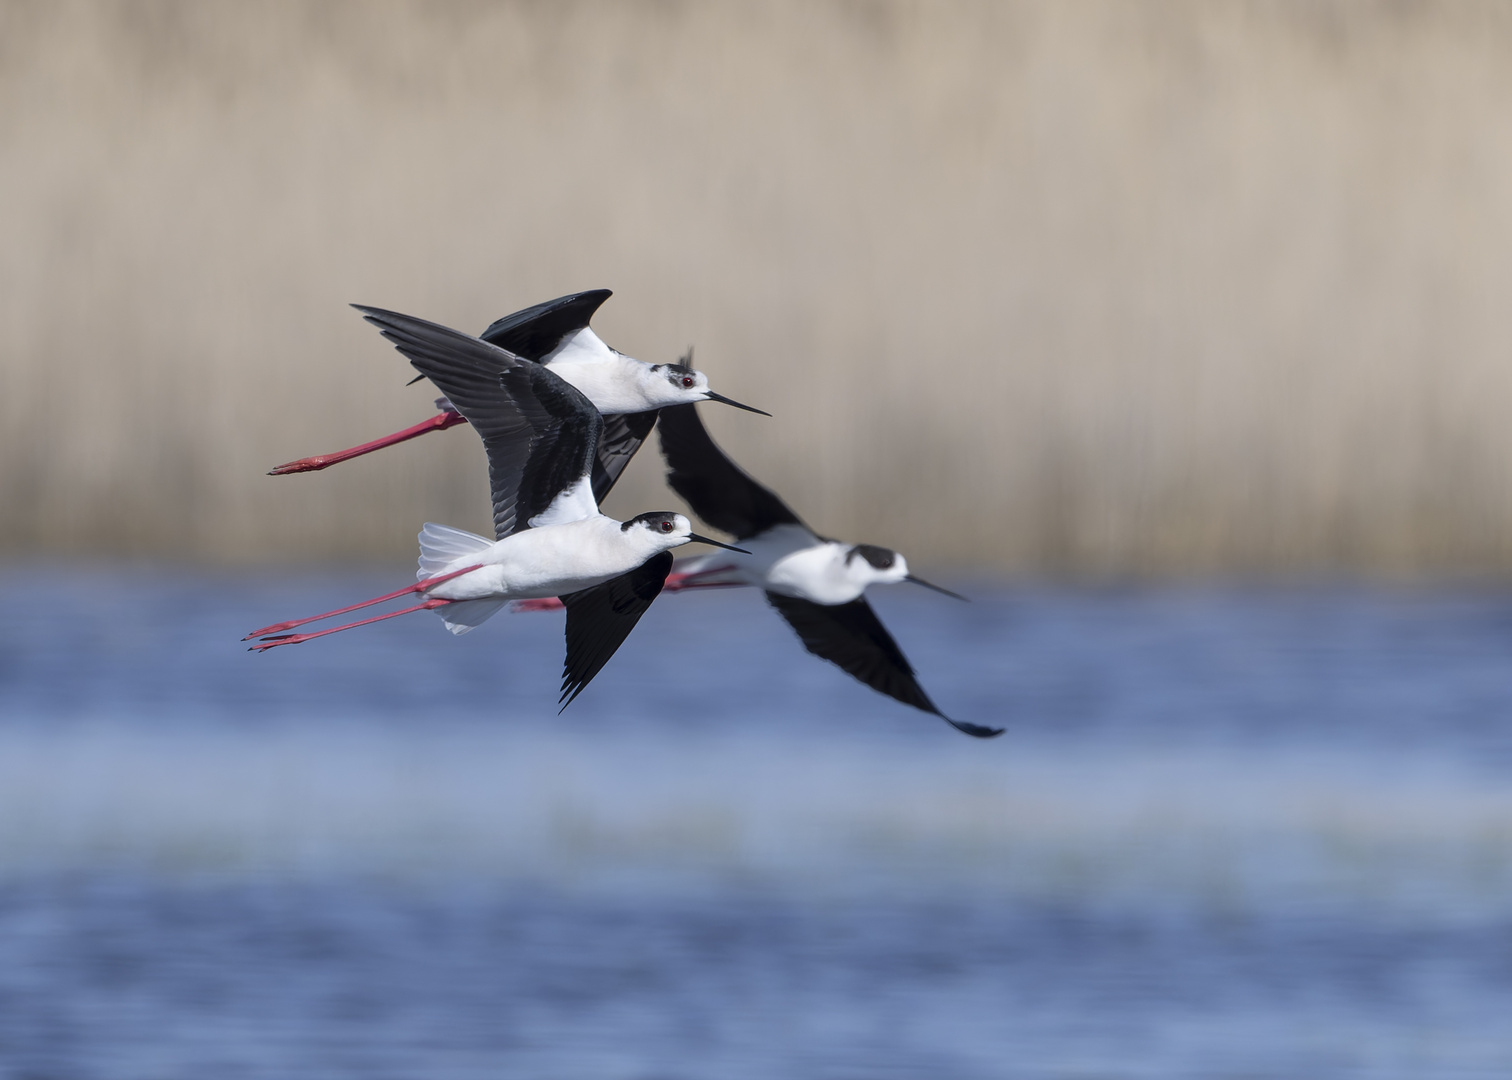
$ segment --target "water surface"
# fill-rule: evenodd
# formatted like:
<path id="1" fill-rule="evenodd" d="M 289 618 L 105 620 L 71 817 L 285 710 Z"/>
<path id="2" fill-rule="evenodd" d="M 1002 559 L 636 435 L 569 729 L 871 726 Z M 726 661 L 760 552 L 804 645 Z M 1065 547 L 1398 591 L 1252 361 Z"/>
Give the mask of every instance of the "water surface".
<path id="1" fill-rule="evenodd" d="M 873 694 L 809 656 L 753 592 L 665 596 L 591 687 L 559 718 L 560 615 L 504 616 L 459 639 L 422 614 L 256 657 L 236 640 L 250 627 L 383 591 L 387 576 L 311 573 L 288 578 L 109 570 L 57 579 L 36 567 L 0 581 L 0 1077 L 818 1077 L 1505 1077 L 1512 1066 L 1512 596 L 1469 589 L 1015 589 L 962 583 L 977 599 L 965 606 L 917 589 L 882 590 L 874 602 L 947 712 L 1010 730 L 987 744 Z"/>

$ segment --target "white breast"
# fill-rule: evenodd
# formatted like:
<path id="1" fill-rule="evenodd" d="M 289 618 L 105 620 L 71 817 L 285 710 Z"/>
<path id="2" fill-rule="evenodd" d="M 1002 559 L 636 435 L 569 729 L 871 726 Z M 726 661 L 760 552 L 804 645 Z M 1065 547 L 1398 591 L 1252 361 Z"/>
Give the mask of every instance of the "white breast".
<path id="1" fill-rule="evenodd" d="M 864 584 L 857 581 L 849 574 L 845 557 L 849 546 L 835 542 L 817 541 L 811 545 L 782 556 L 771 565 L 766 574 L 766 587 L 775 592 L 808 600 L 823 605 L 836 605 L 857 599 L 864 591 Z"/>
<path id="2" fill-rule="evenodd" d="M 706 582 L 730 582 L 748 585 L 826 605 L 849 602 L 861 595 L 864 585 L 852 579 L 845 562 L 846 545 L 822 540 L 801 525 L 789 524 L 774 527 L 754 537 L 740 539 L 740 545 L 750 550 L 750 555 L 717 551 L 680 564 L 679 570 L 707 575 Z"/>
<path id="3" fill-rule="evenodd" d="M 626 542 L 618 522 L 597 514 L 593 517 L 563 524 L 528 529 L 497 541 L 479 561 L 487 564 L 482 569 L 437 586 L 430 595 L 450 599 L 473 599 L 489 597 L 516 599 L 554 597 L 598 585 L 633 569 L 645 561 L 645 555 Z"/>

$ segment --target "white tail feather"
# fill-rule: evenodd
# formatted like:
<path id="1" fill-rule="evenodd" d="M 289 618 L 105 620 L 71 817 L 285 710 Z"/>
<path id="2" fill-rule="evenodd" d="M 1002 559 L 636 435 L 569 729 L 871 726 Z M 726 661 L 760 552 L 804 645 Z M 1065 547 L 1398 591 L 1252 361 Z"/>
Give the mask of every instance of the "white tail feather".
<path id="1" fill-rule="evenodd" d="M 419 534 L 420 555 L 417 579 L 422 580 L 444 573 L 463 557 L 474 556 L 491 547 L 493 542 L 481 536 L 459 529 L 427 521 Z"/>
<path id="2" fill-rule="evenodd" d="M 438 615 L 442 617 L 448 630 L 455 635 L 463 634 L 476 627 L 496 613 L 503 607 L 506 600 L 479 599 L 478 600 L 456 601 L 434 609 Z"/>

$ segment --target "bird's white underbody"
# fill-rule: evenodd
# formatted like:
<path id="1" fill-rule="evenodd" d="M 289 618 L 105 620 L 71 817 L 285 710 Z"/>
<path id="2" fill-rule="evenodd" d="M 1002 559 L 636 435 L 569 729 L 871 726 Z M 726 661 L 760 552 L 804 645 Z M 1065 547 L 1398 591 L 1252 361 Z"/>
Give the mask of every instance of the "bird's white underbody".
<path id="1" fill-rule="evenodd" d="M 859 598 L 869 585 L 898 583 L 907 579 L 909 572 L 903 556 L 895 554 L 893 565 L 881 570 L 862 558 L 853 557 L 851 544 L 821 539 L 802 525 L 782 524 L 740 541 L 752 554 L 717 552 L 693 557 L 678 564 L 677 571 L 696 576 L 696 585 L 738 584 L 760 588 L 824 605 L 844 604 Z"/>

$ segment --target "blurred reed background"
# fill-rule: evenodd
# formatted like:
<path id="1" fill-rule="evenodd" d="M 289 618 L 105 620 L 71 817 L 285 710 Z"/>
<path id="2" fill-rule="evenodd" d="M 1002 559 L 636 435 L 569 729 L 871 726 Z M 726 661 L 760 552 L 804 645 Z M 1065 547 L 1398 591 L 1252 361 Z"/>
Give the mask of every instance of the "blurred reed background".
<path id="1" fill-rule="evenodd" d="M 718 439 L 825 532 L 903 547 L 923 564 L 950 562 L 1019 573 L 1129 574 L 1359 571 L 1404 574 L 1512 572 L 1512 327 L 1512 11 L 1500 3 L 650 3 L 80 3 L 0 1 L 0 552 L 256 561 L 338 557 L 409 558 L 422 519 L 486 528 L 483 460 L 471 435 L 456 431 L 314 476 L 268 479 L 271 465 L 380 434 L 429 414 L 429 394 L 346 302 L 383 305 L 475 331 L 514 308 L 585 287 L 617 291 L 594 323 L 609 343 L 647 360 L 671 360 L 691 344 L 721 390 L 774 412 L 773 421 L 707 409 Z M 608 510 L 677 505 L 647 453 Z"/>

